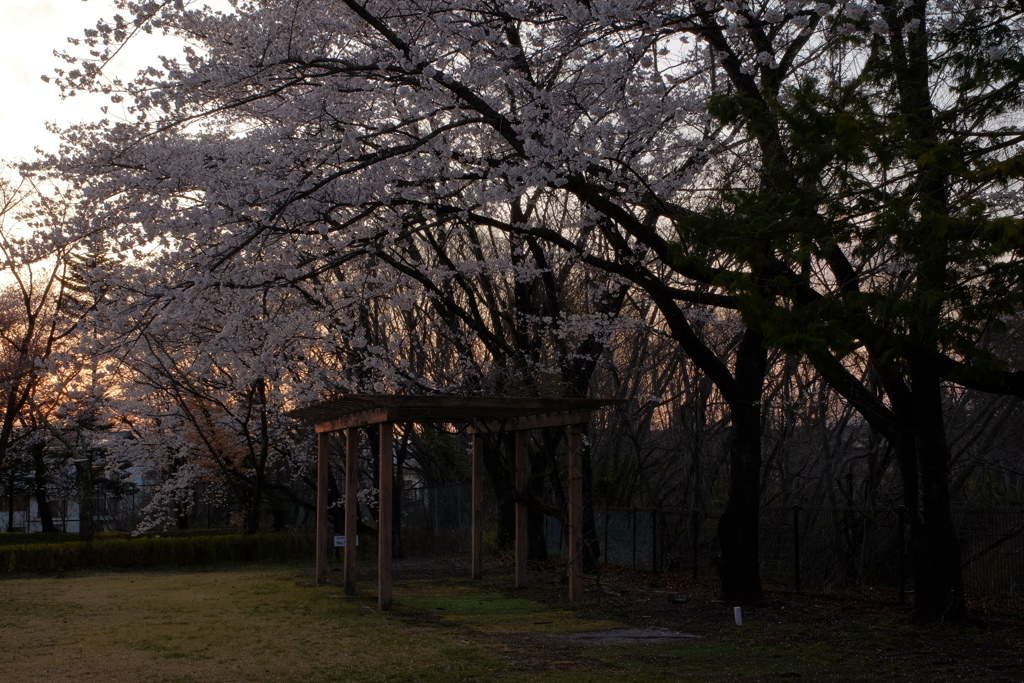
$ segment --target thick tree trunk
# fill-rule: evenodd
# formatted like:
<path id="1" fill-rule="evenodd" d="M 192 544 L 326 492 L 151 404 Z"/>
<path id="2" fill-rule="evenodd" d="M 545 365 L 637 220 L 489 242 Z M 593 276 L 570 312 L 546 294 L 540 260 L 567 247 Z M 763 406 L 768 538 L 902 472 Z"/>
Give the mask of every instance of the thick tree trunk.
<path id="1" fill-rule="evenodd" d="M 915 597 L 914 612 L 915 620 L 924 623 L 946 620 L 959 620 L 967 616 L 961 568 L 960 545 L 952 522 L 949 494 L 949 451 L 945 433 L 940 382 L 937 374 L 924 361 L 911 362 L 913 426 L 921 504 L 911 513 L 916 518 L 919 514 L 918 537 L 914 539 Z"/>
<path id="2" fill-rule="evenodd" d="M 759 406 L 751 406 L 739 411 L 733 410 L 733 434 L 730 457 L 730 492 L 726 508 L 718 523 L 718 534 L 721 550 L 719 570 L 723 600 L 749 603 L 760 601 L 763 597 L 759 568 L 760 442 L 759 433 L 760 423 Z M 756 417 L 748 414 L 754 412 Z"/>
<path id="3" fill-rule="evenodd" d="M 760 601 L 763 597 L 759 563 L 759 523 L 762 420 L 760 404 L 767 365 L 767 355 L 761 334 L 746 330 L 737 349 L 735 373 L 737 392 L 730 402 L 733 425 L 730 453 L 730 490 L 727 505 L 718 525 L 718 534 L 721 550 L 720 572 L 723 600 L 750 603 Z"/>
<path id="4" fill-rule="evenodd" d="M 914 580 L 914 619 L 921 623 L 962 619 L 966 614 L 960 562 L 959 543 L 952 523 L 949 499 L 948 476 L 949 451 L 945 433 L 940 382 L 938 376 L 921 357 L 910 362 L 910 387 L 897 376 L 885 371 L 881 374 L 899 427 L 890 437 L 900 470 L 909 534 L 909 550 Z"/>
<path id="5" fill-rule="evenodd" d="M 940 375 L 931 358 L 933 353 L 943 347 L 941 322 L 945 316 L 941 303 L 958 277 L 948 266 L 957 260 L 951 248 L 956 239 L 950 231 L 950 218 L 955 214 L 950 197 L 953 181 L 949 168 L 935 151 L 949 145 L 935 116 L 936 108 L 932 100 L 934 74 L 930 40 L 926 30 L 918 30 L 890 42 L 901 112 L 906 118 L 908 148 L 917 166 L 913 181 L 915 208 L 920 214 L 916 223 L 908 224 L 907 245 L 915 263 L 914 272 L 916 277 L 911 296 L 910 338 L 914 345 L 908 358 L 911 399 L 909 407 L 917 465 L 915 484 L 919 489 L 919 506 L 906 505 L 910 517 L 920 522 L 911 526 L 915 583 L 915 619 L 919 622 L 932 622 L 945 619 L 962 619 L 966 614 L 961 572 L 959 545 L 950 516 L 948 474 L 949 452 L 944 425 Z M 906 20 L 918 21 L 924 29 L 928 3 L 919 1 L 907 6 Z"/>

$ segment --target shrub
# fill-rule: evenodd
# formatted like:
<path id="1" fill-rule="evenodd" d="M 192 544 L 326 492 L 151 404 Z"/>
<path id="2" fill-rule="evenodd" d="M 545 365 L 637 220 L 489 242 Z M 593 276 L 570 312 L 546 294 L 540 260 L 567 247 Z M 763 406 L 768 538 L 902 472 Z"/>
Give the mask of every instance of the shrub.
<path id="1" fill-rule="evenodd" d="M 315 557 L 315 537 L 311 534 L 286 533 L 282 534 L 182 536 L 102 539 L 91 542 L 37 543 L 0 547 L 0 573 L 37 572 L 93 568 L 100 569 L 132 569 L 158 567 L 179 567 L 227 563 L 312 561 Z"/>

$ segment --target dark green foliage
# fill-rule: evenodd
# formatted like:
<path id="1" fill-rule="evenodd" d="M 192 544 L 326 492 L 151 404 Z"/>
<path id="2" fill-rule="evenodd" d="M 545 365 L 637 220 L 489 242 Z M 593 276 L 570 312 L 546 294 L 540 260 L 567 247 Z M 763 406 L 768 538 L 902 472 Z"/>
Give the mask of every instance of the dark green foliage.
<path id="1" fill-rule="evenodd" d="M 879 5 L 887 31 L 871 33 L 868 20 L 845 13 L 830 15 L 836 32 L 821 44 L 823 59 L 815 68 L 762 76 L 760 81 L 736 76 L 709 100 L 707 112 L 744 144 L 729 141 L 741 162 L 722 167 L 713 199 L 696 214 L 675 218 L 678 241 L 668 256 L 679 272 L 696 273 L 700 261 L 715 269 L 704 281 L 728 293 L 744 324 L 772 348 L 809 359 L 837 391 L 854 404 L 894 448 L 903 478 L 916 582 L 915 617 L 922 622 L 964 616 L 958 541 L 950 521 L 948 488 L 950 452 L 942 403 L 950 381 L 975 389 L 1024 393 L 1010 369 L 1019 368 L 1019 351 L 1009 330 L 1024 308 L 1024 245 L 1019 196 L 1022 173 L 1020 114 L 1024 101 L 1024 59 L 1019 40 L 1020 3 L 952 3 L 956 8 L 920 1 Z M 841 23 L 858 29 L 846 38 Z"/>

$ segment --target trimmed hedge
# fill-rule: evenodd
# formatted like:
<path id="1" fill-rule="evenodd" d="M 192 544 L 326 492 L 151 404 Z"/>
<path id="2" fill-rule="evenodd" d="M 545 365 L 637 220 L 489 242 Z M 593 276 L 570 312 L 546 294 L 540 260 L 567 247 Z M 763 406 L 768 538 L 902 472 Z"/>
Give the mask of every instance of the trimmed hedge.
<path id="1" fill-rule="evenodd" d="M 159 567 L 178 567 L 224 563 L 311 561 L 315 559 L 315 536 L 311 534 L 281 533 L 249 535 L 235 534 L 183 537 L 154 537 L 105 539 L 89 542 L 40 543 L 28 545 L 0 547 L 0 573 L 37 572 L 54 572 L 58 570 L 91 569 L 133 569 Z"/>

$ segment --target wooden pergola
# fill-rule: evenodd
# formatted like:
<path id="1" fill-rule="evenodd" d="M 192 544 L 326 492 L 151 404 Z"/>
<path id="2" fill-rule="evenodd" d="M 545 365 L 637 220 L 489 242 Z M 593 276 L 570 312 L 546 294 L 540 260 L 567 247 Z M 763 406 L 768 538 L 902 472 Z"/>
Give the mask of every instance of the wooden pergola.
<path id="1" fill-rule="evenodd" d="M 527 443 L 529 430 L 554 427 L 566 428 L 568 439 L 568 510 L 569 598 L 574 601 L 582 595 L 582 426 L 590 421 L 591 411 L 618 402 L 613 400 L 585 399 L 370 395 L 352 395 L 293 410 L 286 415 L 313 422 L 318 435 L 316 577 L 318 584 L 328 581 L 328 434 L 341 431 L 346 433 L 345 502 L 356 501 L 358 488 L 358 428 L 379 424 L 380 433 L 379 464 L 378 604 L 381 609 L 390 609 L 392 598 L 392 543 L 393 429 L 395 423 L 429 423 L 468 424 L 472 437 L 471 577 L 478 579 L 482 577 L 483 434 L 505 431 L 515 433 L 515 485 L 519 495 L 515 507 L 515 587 L 526 586 L 527 550 L 527 508 L 525 499 L 529 470 Z M 357 505 L 345 504 L 344 592 L 350 596 L 356 593 L 356 561 Z"/>

